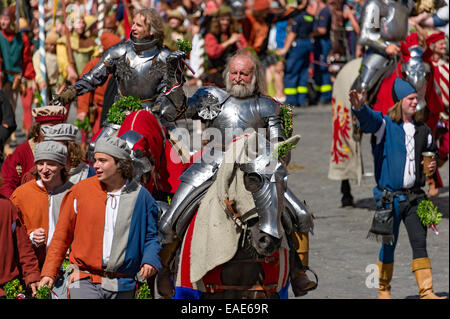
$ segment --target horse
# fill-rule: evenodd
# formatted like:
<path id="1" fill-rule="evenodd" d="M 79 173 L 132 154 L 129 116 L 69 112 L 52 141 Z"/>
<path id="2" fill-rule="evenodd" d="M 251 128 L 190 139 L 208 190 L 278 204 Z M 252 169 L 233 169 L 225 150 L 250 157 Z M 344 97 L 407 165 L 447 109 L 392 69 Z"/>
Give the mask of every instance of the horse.
<path id="1" fill-rule="evenodd" d="M 287 298 L 290 262 L 296 252 L 289 250 L 290 235 L 293 231 L 292 218 L 285 204 L 284 195 L 286 188 L 287 169 L 283 157 L 276 156 L 286 143 L 293 146 L 299 141 L 299 136 L 292 137 L 286 141 L 273 145 L 256 132 L 236 139 L 226 150 L 215 177 L 202 185 L 190 196 L 176 225 L 178 237 L 182 239 L 172 264 L 171 271 L 175 285 L 174 299 L 229 299 Z M 191 221 L 185 222 L 186 217 Z"/>
<path id="2" fill-rule="evenodd" d="M 348 62 L 338 74 L 334 83 L 332 95 L 332 105 L 333 131 L 328 176 L 329 180 L 341 180 L 342 206 L 353 206 L 353 199 L 350 188 L 349 179 L 356 180 L 359 186 L 361 180 L 363 169 L 361 149 L 361 142 L 362 134 L 358 128 L 357 120 L 352 114 L 348 95 L 350 90 L 355 86 L 361 67 L 362 57 Z M 406 40 L 401 43 L 401 49 L 402 59 L 391 67 L 391 73 L 385 75 L 384 79 L 376 87 L 376 92 L 372 92 L 369 104 L 374 110 L 379 111 L 386 115 L 389 108 L 393 106 L 392 88 L 394 80 L 398 77 L 405 79 L 413 85 L 418 93 L 419 102 L 417 110 L 422 113 L 422 117 L 426 120 L 426 113 L 430 113 L 427 124 L 432 119 L 435 112 L 434 94 L 430 89 L 430 66 L 422 60 L 423 49 L 418 43 L 417 34 L 413 33 Z"/>

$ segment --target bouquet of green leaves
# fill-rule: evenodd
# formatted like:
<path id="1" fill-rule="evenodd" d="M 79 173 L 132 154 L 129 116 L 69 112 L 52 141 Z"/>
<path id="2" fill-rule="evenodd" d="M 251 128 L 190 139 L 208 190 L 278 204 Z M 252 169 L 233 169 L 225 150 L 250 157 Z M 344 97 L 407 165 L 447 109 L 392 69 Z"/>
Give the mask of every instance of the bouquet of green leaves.
<path id="1" fill-rule="evenodd" d="M 280 112 L 282 123 L 283 132 L 285 137 L 285 138 L 289 138 L 292 136 L 293 130 L 293 112 L 292 108 L 287 105 L 282 105 L 281 108 Z"/>
<path id="2" fill-rule="evenodd" d="M 121 125 L 127 115 L 137 110 L 143 109 L 143 107 L 140 100 L 132 96 L 126 96 L 128 97 L 123 97 L 114 103 L 108 111 L 106 119 L 108 123 Z"/>
<path id="3" fill-rule="evenodd" d="M 296 147 L 296 144 L 289 142 L 284 142 L 278 146 L 275 150 L 276 154 L 274 154 L 275 159 L 279 159 L 288 154 L 288 152 Z"/>
<path id="4" fill-rule="evenodd" d="M 80 129 L 86 131 L 88 131 L 90 127 L 89 118 L 87 115 L 82 122 L 81 120 L 77 119 L 74 121 L 74 125 Z"/>
<path id="5" fill-rule="evenodd" d="M 43 286 L 39 288 L 36 293 L 36 298 L 39 299 L 51 299 L 51 290 L 49 286 Z"/>
<path id="6" fill-rule="evenodd" d="M 424 200 L 419 203 L 417 210 L 417 214 L 420 220 L 424 226 L 429 227 L 433 230 L 433 231 L 436 235 L 440 234 L 436 227 L 441 221 L 442 217 L 441 213 L 437 211 L 437 207 L 429 200 Z"/>
<path id="7" fill-rule="evenodd" d="M 7 295 L 7 299 L 24 299 L 26 298 L 25 291 L 23 288 L 22 284 L 20 283 L 19 279 L 14 279 L 4 284 L 3 289 Z"/>
<path id="8" fill-rule="evenodd" d="M 138 292 L 136 296 L 136 299 L 151 299 L 151 293 L 149 287 L 147 283 L 144 283 L 139 287 Z"/>
<path id="9" fill-rule="evenodd" d="M 183 51 L 187 57 L 192 49 L 192 45 L 191 42 L 184 40 L 178 39 L 176 44 L 178 48 L 178 50 Z"/>

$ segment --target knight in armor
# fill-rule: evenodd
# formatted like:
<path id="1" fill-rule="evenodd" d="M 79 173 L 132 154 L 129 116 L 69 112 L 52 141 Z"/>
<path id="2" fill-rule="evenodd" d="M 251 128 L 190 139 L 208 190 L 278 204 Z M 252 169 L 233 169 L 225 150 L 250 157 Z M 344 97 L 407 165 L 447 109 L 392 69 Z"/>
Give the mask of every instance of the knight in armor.
<path id="1" fill-rule="evenodd" d="M 181 183 L 174 196 L 168 209 L 162 213 L 159 224 L 163 249 L 161 257 L 165 269 L 159 274 L 158 289 L 163 296 L 170 297 L 170 282 L 163 275 L 170 275 L 169 267 L 185 229 L 192 216 L 183 216 L 184 207 L 192 200 L 192 195 L 198 193 L 202 186 L 213 180 L 222 160 L 225 148 L 235 138 L 251 130 L 261 133 L 264 129 L 267 139 L 274 142 L 285 140 L 282 126 L 280 113 L 281 107 L 279 103 L 263 95 L 265 88 L 264 76 L 258 60 L 247 51 L 238 51 L 229 61 L 224 72 L 224 81 L 226 85 L 226 90 L 215 87 L 201 87 L 188 101 L 185 116 L 194 119 L 200 119 L 208 129 L 221 133 L 221 139 L 210 141 L 210 148 L 203 153 L 201 160 L 195 162 L 180 176 Z M 287 206 L 296 208 L 296 217 L 301 225 L 297 231 L 292 233 L 292 251 L 297 253 L 291 260 L 291 283 L 296 297 L 316 287 L 316 283 L 308 279 L 303 266 L 307 266 L 308 258 L 308 233 L 313 229 L 312 216 L 304 204 L 289 189 L 285 194 L 285 201 Z M 161 111 L 165 118 L 176 119 L 176 110 L 168 108 Z M 208 151 L 213 148 L 213 152 Z"/>
<path id="2" fill-rule="evenodd" d="M 65 106 L 78 96 L 93 90 L 107 81 L 109 74 L 112 74 L 117 82 L 116 100 L 123 96 L 133 96 L 141 100 L 143 105 L 157 114 L 160 108 L 169 102 L 178 111 L 183 107 L 186 99 L 182 87 L 183 80 L 182 75 L 181 60 L 185 54 L 180 51 L 171 51 L 163 46 L 164 34 L 162 19 L 154 8 L 145 8 L 136 12 L 131 30 L 130 39 L 122 42 L 112 47 L 104 53 L 101 59 L 92 70 L 81 77 L 74 85 L 67 88 L 59 95 L 55 99 Z"/>
<path id="3" fill-rule="evenodd" d="M 365 90 L 369 96 L 375 95 L 378 86 L 382 81 L 384 77 L 392 71 L 396 64 L 395 59 L 400 52 L 400 42 L 406 38 L 408 31 L 408 19 L 411 9 L 407 4 L 411 1 L 405 0 L 369 0 L 364 3 L 362 10 L 360 23 L 361 27 L 361 32 L 358 42 L 361 46 L 366 47 L 366 54 L 363 59 L 361 72 L 359 82 L 356 88 L 359 91 Z"/>

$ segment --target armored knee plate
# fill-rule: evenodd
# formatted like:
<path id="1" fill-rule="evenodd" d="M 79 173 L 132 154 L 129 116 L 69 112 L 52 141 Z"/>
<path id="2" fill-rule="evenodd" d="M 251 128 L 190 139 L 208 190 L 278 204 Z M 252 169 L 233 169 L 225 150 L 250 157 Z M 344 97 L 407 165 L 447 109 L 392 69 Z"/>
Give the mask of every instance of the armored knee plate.
<path id="1" fill-rule="evenodd" d="M 293 221 L 294 227 L 296 231 L 304 233 L 310 232 L 313 233 L 314 226 L 313 221 L 314 216 L 313 215 L 304 201 L 303 202 L 295 196 L 295 194 L 288 188 L 284 194 L 286 207 L 289 212 Z"/>
<path id="2" fill-rule="evenodd" d="M 388 69 L 391 63 L 391 60 L 379 54 L 374 53 L 368 55 L 364 57 L 362 62 L 363 66 L 361 77 L 361 89 L 363 89 L 367 92 L 375 86 L 375 85 L 382 77 Z"/>
<path id="3" fill-rule="evenodd" d="M 192 202 L 196 200 L 199 195 L 203 192 L 205 185 L 209 186 L 218 169 L 223 158 L 224 153 L 216 150 L 213 155 L 209 154 L 202 157 L 201 161 L 195 163 L 184 172 L 180 178 L 181 182 L 172 200 L 168 210 L 163 213 L 159 221 L 159 236 L 161 243 L 166 244 L 172 242 L 177 235 L 182 236 L 182 230 L 186 228 L 187 224 L 190 220 L 189 216 L 184 216 L 186 210 Z M 192 212 L 186 212 L 188 215 Z M 179 218 L 183 215 L 183 218 Z"/>

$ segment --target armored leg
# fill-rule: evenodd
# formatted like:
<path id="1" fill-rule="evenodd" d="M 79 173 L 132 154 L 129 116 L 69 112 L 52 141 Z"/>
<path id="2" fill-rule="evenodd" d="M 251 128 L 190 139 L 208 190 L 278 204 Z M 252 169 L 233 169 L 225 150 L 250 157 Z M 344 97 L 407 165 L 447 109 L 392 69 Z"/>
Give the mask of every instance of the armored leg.
<path id="1" fill-rule="evenodd" d="M 293 232 L 291 236 L 292 247 L 290 255 L 290 266 L 291 268 L 290 273 L 292 289 L 295 296 L 301 296 L 314 289 L 317 287 L 317 282 L 311 281 L 306 274 L 306 270 L 308 270 L 309 258 L 309 237 L 308 233 L 301 233 Z"/>
<path id="2" fill-rule="evenodd" d="M 367 92 L 372 89 L 375 85 L 382 77 L 384 75 L 390 64 L 390 61 L 385 57 L 376 53 L 372 53 L 364 57 L 362 63 L 361 79 L 359 91 L 364 89 Z"/>

